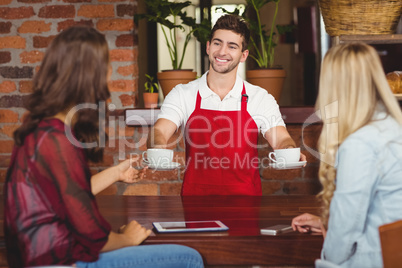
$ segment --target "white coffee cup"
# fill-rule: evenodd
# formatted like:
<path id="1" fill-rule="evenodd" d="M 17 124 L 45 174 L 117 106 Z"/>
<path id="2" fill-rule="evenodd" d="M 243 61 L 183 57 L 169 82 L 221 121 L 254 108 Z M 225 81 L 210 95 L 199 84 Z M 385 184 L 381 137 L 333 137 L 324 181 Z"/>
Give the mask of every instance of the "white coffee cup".
<path id="1" fill-rule="evenodd" d="M 151 148 L 149 149 L 148 149 L 142 153 L 142 157 L 144 162 L 152 165 L 156 167 L 158 167 L 168 165 L 172 163 L 174 151 L 169 149 L 155 148 Z"/>
<path id="2" fill-rule="evenodd" d="M 275 152 L 270 152 L 268 156 L 273 162 L 280 163 L 292 163 L 299 162 L 300 160 L 300 148 L 290 148 L 286 149 L 278 149 L 273 151 Z M 272 157 L 274 156 L 275 158 Z"/>

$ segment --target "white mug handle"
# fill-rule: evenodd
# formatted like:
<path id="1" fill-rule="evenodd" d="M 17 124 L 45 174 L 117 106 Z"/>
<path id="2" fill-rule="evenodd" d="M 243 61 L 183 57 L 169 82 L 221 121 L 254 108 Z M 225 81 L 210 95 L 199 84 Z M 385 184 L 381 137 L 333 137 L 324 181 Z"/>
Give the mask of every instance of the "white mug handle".
<path id="1" fill-rule="evenodd" d="M 272 158 L 272 156 L 275 156 L 276 158 L 275 153 L 276 152 L 270 152 L 268 156 L 270 157 L 268 158 L 274 162 L 277 162 L 276 159 Z"/>
<path id="2" fill-rule="evenodd" d="M 149 161 L 145 158 L 144 154 L 148 151 L 144 151 L 142 154 L 142 158 L 144 162 L 148 162 Z"/>

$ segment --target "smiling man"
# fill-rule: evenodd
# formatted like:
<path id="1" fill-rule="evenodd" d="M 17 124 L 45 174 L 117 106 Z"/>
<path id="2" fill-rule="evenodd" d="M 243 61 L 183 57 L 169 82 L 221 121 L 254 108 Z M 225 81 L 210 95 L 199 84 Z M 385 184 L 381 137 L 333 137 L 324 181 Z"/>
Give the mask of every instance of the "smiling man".
<path id="1" fill-rule="evenodd" d="M 184 126 L 184 136 L 186 147 L 186 167 L 181 195 L 262 195 L 259 167 L 262 164 L 258 157 L 258 132 L 260 131 L 274 149 L 290 148 L 295 147 L 295 143 L 287 131 L 281 116 L 278 105 L 272 95 L 268 94 L 266 90 L 242 80 L 237 74 L 239 63 L 246 60 L 249 53 L 247 49 L 250 36 L 250 32 L 246 23 L 239 17 L 231 15 L 226 15 L 218 19 L 211 32 L 211 37 L 206 50 L 209 56 L 210 68 L 202 77 L 185 85 L 181 84 L 176 86 L 166 97 L 161 108 L 161 112 L 148 138 L 148 148 L 155 147 L 166 147 L 169 140 L 180 126 Z M 301 154 L 301 160 L 305 161 L 305 156 Z"/>

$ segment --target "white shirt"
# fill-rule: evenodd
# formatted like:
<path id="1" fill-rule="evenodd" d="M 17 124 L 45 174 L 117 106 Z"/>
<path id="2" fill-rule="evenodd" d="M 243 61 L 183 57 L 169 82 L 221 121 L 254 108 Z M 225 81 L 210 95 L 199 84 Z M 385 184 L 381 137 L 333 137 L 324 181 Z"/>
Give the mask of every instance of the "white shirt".
<path id="1" fill-rule="evenodd" d="M 158 119 L 161 118 L 167 119 L 175 123 L 178 127 L 185 126 L 188 119 L 195 109 L 197 94 L 199 90 L 201 98 L 201 108 L 204 109 L 222 111 L 232 111 L 241 110 L 241 94 L 244 84 L 248 97 L 247 110 L 261 132 L 263 134 L 272 127 L 281 126 L 286 126 L 280 113 L 278 105 L 273 96 L 269 94 L 265 89 L 251 84 L 245 81 L 237 75 L 235 84 L 231 91 L 221 100 L 219 96 L 210 89 L 207 84 L 207 71 L 202 77 L 186 84 L 180 84 L 174 87 L 170 93 L 166 97 L 161 107 L 161 112 L 158 116 Z"/>

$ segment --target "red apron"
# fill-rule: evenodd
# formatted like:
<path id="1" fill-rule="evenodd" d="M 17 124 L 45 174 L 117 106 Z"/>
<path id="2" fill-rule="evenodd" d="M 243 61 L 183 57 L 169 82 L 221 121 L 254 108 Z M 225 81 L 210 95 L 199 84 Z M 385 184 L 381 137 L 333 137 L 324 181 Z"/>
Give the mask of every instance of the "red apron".
<path id="1" fill-rule="evenodd" d="M 258 138 L 258 128 L 251 116 L 247 111 L 247 105 L 248 97 L 243 83 L 241 106 L 241 111 L 221 111 L 201 109 L 201 97 L 198 91 L 195 109 L 189 118 L 187 122 L 185 130 L 186 156 L 186 169 L 181 194 L 184 195 L 262 195 L 257 146 Z"/>

